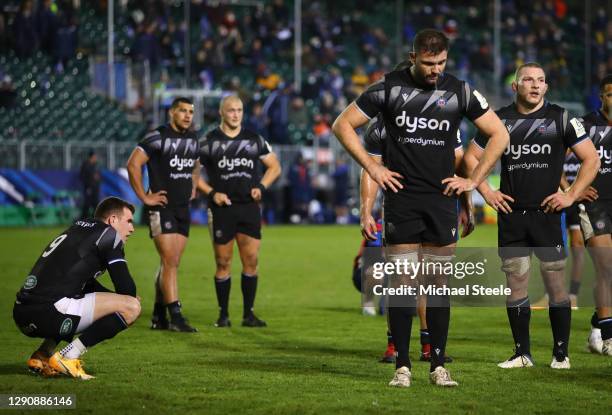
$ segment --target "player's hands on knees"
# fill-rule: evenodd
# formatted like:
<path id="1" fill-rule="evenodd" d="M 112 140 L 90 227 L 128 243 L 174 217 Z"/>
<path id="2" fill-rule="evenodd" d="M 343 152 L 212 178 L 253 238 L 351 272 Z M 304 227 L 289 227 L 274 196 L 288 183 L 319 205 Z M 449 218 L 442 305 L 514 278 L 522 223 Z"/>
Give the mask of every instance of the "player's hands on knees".
<path id="1" fill-rule="evenodd" d="M 367 240 L 371 241 L 375 241 L 377 238 L 376 233 L 377 235 L 377 229 L 376 222 L 372 215 L 362 215 L 360 219 L 361 235 Z"/>
<path id="2" fill-rule="evenodd" d="M 446 184 L 446 189 L 442 193 L 447 196 L 459 195 L 464 192 L 473 191 L 476 187 L 475 183 L 471 179 L 467 178 L 463 178 L 458 176 L 454 176 L 442 180 L 442 184 Z"/>
<path id="3" fill-rule="evenodd" d="M 160 190 L 159 192 L 146 194 L 144 199 L 143 201 L 145 205 L 150 206 L 165 206 L 168 202 L 167 195 L 166 197 L 167 192 L 164 190 Z"/>
<path id="4" fill-rule="evenodd" d="M 550 195 L 541 203 L 541 207 L 543 207 L 545 213 L 557 212 L 565 208 L 570 206 L 574 203 L 575 199 L 568 193 L 560 191 Z"/>
<path id="5" fill-rule="evenodd" d="M 387 168 L 377 163 L 373 163 L 367 168 L 367 172 L 372 179 L 380 186 L 385 190 L 389 189 L 396 193 L 404 187 L 399 180 L 403 178 L 401 174 L 399 173 L 388 170 Z"/>
<path id="6" fill-rule="evenodd" d="M 262 193 L 260 189 L 258 188 L 252 188 L 250 194 L 254 201 L 258 202 L 260 201 L 262 197 Z"/>
<path id="7" fill-rule="evenodd" d="M 510 196 L 505 194 L 498 190 L 488 192 L 482 195 L 485 200 L 492 208 L 498 212 L 507 213 L 511 213 L 512 210 L 508 203 L 509 202 L 513 203 L 514 199 Z"/>
<path id="8" fill-rule="evenodd" d="M 585 201 L 592 202 L 598 199 L 599 195 L 598 196 L 598 192 L 594 187 L 590 186 L 575 200 L 578 201 Z"/>
<path id="9" fill-rule="evenodd" d="M 229 206 L 231 205 L 231 201 L 227 195 L 228 194 L 218 192 L 214 194 L 213 198 L 213 202 L 218 206 Z"/>

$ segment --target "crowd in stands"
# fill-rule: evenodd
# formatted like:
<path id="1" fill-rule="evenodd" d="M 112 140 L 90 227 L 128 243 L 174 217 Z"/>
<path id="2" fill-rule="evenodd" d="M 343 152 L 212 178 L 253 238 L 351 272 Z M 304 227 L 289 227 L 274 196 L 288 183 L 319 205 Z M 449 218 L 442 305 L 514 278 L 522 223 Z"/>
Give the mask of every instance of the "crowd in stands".
<path id="1" fill-rule="evenodd" d="M 382 3 L 363 0 L 311 1 L 302 3 L 302 51 L 303 81 L 296 90 L 293 77 L 294 21 L 293 2 L 282 0 L 264 0 L 243 5 L 231 5 L 221 1 L 191 0 L 189 25 L 185 23 L 181 2 L 165 0 L 116 0 L 117 53 L 139 61 L 149 61 L 158 87 L 181 86 L 185 63 L 190 61 L 192 78 L 188 83 L 194 88 L 231 90 L 240 95 L 247 105 L 246 124 L 276 144 L 311 144 L 315 139 L 324 146 L 331 138 L 331 124 L 336 115 L 371 83 L 395 66 L 397 59 L 395 0 Z M 511 93 L 509 87 L 516 65 L 535 59 L 544 65 L 551 87 L 551 95 L 558 99 L 582 101 L 589 107 L 597 104 L 596 97 L 585 97 L 584 62 L 585 5 L 565 0 L 501 0 L 501 12 L 503 100 L 507 100 Z M 19 56 L 30 56 L 37 50 L 52 56 L 58 69 L 77 52 L 105 54 L 106 41 L 85 46 L 79 43 L 79 21 L 84 15 L 105 23 L 107 2 L 90 0 L 7 0 L 0 14 L 0 54 L 12 49 Z M 452 41 L 448 70 L 482 88 L 490 87 L 494 70 L 493 13 L 491 2 L 483 0 L 464 0 L 458 9 L 452 1 L 404 2 L 404 14 L 401 24 L 402 57 L 406 55 L 416 32 L 426 26 L 443 30 Z M 593 84 L 606 73 L 612 72 L 612 22 L 606 0 L 593 0 L 591 15 L 591 74 Z M 10 101 L 10 79 L 0 79 L 0 105 Z M 306 161 L 297 159 L 290 177 L 305 179 Z M 309 208 L 300 199 L 293 202 L 305 217 Z M 191 43 L 190 59 L 186 59 L 184 46 L 187 35 Z M 148 103 L 142 102 L 142 112 L 150 113 Z M 302 196 L 313 193 L 304 188 Z"/>

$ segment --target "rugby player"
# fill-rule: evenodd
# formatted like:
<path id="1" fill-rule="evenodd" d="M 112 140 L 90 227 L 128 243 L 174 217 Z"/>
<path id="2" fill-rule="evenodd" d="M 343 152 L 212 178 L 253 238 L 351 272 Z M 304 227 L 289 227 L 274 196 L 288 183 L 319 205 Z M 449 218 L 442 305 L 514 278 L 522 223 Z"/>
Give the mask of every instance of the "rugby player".
<path id="1" fill-rule="evenodd" d="M 124 255 L 124 245 L 134 230 L 133 219 L 134 206 L 119 198 L 110 197 L 103 200 L 96 208 L 93 219 L 79 220 L 49 243 L 38 259 L 17 296 L 13 310 L 13 318 L 19 328 L 26 336 L 44 338 L 42 344 L 31 356 L 27 363 L 29 369 L 47 376 L 62 374 L 85 380 L 94 378 L 85 372 L 80 358 L 87 350 L 104 340 L 110 339 L 133 323 L 140 314 L 140 300 L 136 295 L 136 286 L 129 272 Z M 116 292 L 109 291 L 96 280 L 106 269 L 109 273 Z M 69 341 L 68 345 L 59 351 L 55 350 L 60 341 Z M 81 334 L 77 339 L 71 340 L 75 334 Z"/>
<path id="2" fill-rule="evenodd" d="M 150 234 L 160 258 L 160 265 L 155 282 L 155 300 L 151 328 L 181 332 L 196 332 L 183 315 L 178 293 L 178 268 L 189 236 L 190 220 L 189 201 L 195 197 L 195 190 L 200 169 L 198 140 L 191 128 L 194 112 L 194 104 L 187 98 L 179 97 L 174 99 L 169 110 L 169 123 L 146 134 L 132 153 L 127 164 L 130 183 L 135 193 L 145 206 L 145 214 L 150 230 Z M 146 164 L 149 180 L 149 191 L 145 191 L 143 184 L 142 168 Z M 166 310 L 171 317 L 168 321 Z"/>
<path id="3" fill-rule="evenodd" d="M 600 98 L 602 103 L 601 108 L 586 115 L 581 119 L 585 128 L 597 149 L 601 162 L 601 166 L 592 186 L 598 191 L 599 199 L 592 201 L 584 201 L 580 214 L 582 230 L 592 259 L 595 266 L 597 277 L 595 292 L 596 311 L 591 320 L 592 330 L 589 339 L 589 348 L 592 352 L 612 356 L 612 75 L 607 75 L 600 83 Z"/>
<path id="4" fill-rule="evenodd" d="M 265 139 L 256 133 L 242 128 L 243 104 L 239 96 L 231 95 L 221 99 L 219 110 L 221 125 L 205 135 L 200 142 L 200 160 L 208 176 L 208 182 L 200 177 L 198 187 L 209 199 L 208 216 L 216 263 L 216 270 L 214 279 L 219 309 L 219 316 L 215 325 L 219 327 L 231 327 L 228 308 L 231 284 L 231 266 L 234 242 L 236 239 L 242 264 L 241 285 L 243 297 L 243 316 L 242 325 L 246 327 L 265 327 L 266 323 L 255 315 L 253 311 L 258 281 L 258 255 L 261 237 L 261 213 L 259 204 L 262 198 L 262 194 L 281 174 L 280 163 Z M 265 173 L 261 176 L 261 165 L 265 166 Z"/>
<path id="5" fill-rule="evenodd" d="M 530 258 L 533 251 L 540 261 L 540 270 L 549 298 L 549 316 L 553 334 L 552 369 L 569 369 L 568 345 L 570 332 L 571 307 L 564 281 L 565 259 L 565 229 L 562 210 L 572 205 L 587 188 L 595 176 L 599 163 L 596 151 L 580 122 L 570 117 L 565 109 L 544 100 L 548 88 L 544 71 L 538 63 L 526 63 L 517 69 L 512 87 L 516 97 L 515 102 L 496 111 L 510 133 L 510 144 L 501 159 L 501 190 L 492 190 L 485 181 L 479 187 L 482 196 L 498 213 L 498 236 L 499 254 L 511 294 L 507 299 L 507 313 L 516 349 L 511 357 L 498 365 L 502 368 L 533 367 L 529 335 L 530 307 L 527 289 L 530 271 Z M 566 152 L 569 147 L 582 163 L 574 183 L 565 191 L 558 191 Z M 471 144 L 465 158 L 468 168 L 475 166 L 482 155 L 489 139 L 478 134 Z"/>
<path id="6" fill-rule="evenodd" d="M 484 179 L 507 145 L 508 133 L 483 96 L 464 82 L 444 72 L 450 42 L 442 32 L 427 29 L 416 34 L 409 58 L 412 64 L 409 69 L 393 71 L 371 86 L 334 121 L 333 130 L 340 142 L 376 183 L 385 190 L 384 207 L 385 260 L 417 262 L 421 253 L 426 261 L 439 262 L 449 261 L 454 249 L 458 235 L 458 202 L 455 193 L 468 193 Z M 427 300 L 427 320 L 433 352 L 430 369 L 430 382 L 440 386 L 457 386 L 444 366 L 444 356 L 450 316 L 450 299 L 446 296 L 430 296 Z M 389 321 L 397 353 L 395 376 L 389 386 L 409 387 L 411 382 L 410 363 L 408 352 L 410 333 L 417 298 L 396 296 L 389 308 Z M 469 179 L 451 179 L 455 172 L 457 131 L 465 115 L 492 140 L 485 157 Z M 361 143 L 355 130 L 380 113 L 388 136 L 383 157 L 377 160 L 369 155 Z M 393 279 L 395 284 L 410 284 L 405 274 Z M 463 208 L 459 217 L 465 226 L 468 222 L 467 213 Z M 437 276 L 436 285 L 444 285 L 444 278 Z M 464 207 L 469 194 L 462 197 Z"/>

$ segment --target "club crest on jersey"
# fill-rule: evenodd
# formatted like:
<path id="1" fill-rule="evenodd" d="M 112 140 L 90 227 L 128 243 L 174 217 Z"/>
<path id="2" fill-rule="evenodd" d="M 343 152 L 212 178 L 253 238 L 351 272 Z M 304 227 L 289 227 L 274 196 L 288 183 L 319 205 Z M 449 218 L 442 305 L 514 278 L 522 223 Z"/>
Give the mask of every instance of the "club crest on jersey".
<path id="1" fill-rule="evenodd" d="M 445 107 L 447 100 L 442 97 L 438 99 L 436 105 L 441 108 Z"/>
<path id="2" fill-rule="evenodd" d="M 547 128 L 545 125 L 541 125 L 538 127 L 538 131 L 540 134 L 544 134 L 546 132 Z"/>

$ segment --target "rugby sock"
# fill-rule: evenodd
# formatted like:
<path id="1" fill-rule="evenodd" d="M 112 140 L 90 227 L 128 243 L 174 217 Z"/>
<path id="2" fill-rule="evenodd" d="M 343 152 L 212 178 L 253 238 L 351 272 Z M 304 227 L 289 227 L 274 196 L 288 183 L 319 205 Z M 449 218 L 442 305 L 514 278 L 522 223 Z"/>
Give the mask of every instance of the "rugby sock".
<path id="1" fill-rule="evenodd" d="M 88 350 L 79 338 L 77 338 L 66 346 L 60 351 L 60 355 L 68 359 L 77 359 Z"/>
<path id="2" fill-rule="evenodd" d="M 427 300 L 426 317 L 430 340 L 431 348 L 431 360 L 430 371 L 433 372 L 439 366 L 444 366 L 445 349 L 447 341 L 450 317 L 450 298 L 447 296 L 428 296 Z"/>
<path id="3" fill-rule="evenodd" d="M 80 337 L 71 343 L 72 344 L 79 340 L 86 349 L 90 348 L 104 340 L 112 338 L 117 334 L 128 327 L 128 325 L 124 318 L 119 313 L 115 312 L 104 317 L 96 321 L 90 326 L 84 330 Z"/>
<path id="4" fill-rule="evenodd" d="M 180 301 L 176 301 L 168 304 L 166 306 L 170 315 L 171 321 L 175 322 L 182 319 L 181 306 L 182 308 Z"/>
<path id="5" fill-rule="evenodd" d="M 166 318 L 166 309 L 162 302 L 161 304 L 157 302 L 154 304 L 153 317 L 158 319 L 159 320 L 165 320 Z"/>
<path id="6" fill-rule="evenodd" d="M 599 329 L 599 318 L 596 311 L 592 314 L 591 323 L 592 328 L 596 328 Z"/>
<path id="7" fill-rule="evenodd" d="M 220 317 L 229 317 L 228 308 L 229 298 L 231 286 L 231 276 L 223 277 L 216 277 L 216 275 L 214 279 L 215 283 L 215 288 L 219 307 L 220 311 Z"/>
<path id="8" fill-rule="evenodd" d="M 409 346 L 413 314 L 409 308 L 405 307 L 389 307 L 388 310 L 389 323 L 396 352 L 396 369 L 405 366 L 411 369 L 411 364 L 409 356 Z"/>
<path id="9" fill-rule="evenodd" d="M 612 338 L 612 316 L 607 316 L 609 317 L 605 317 L 598 320 L 598 325 L 601 330 L 602 341 L 603 340 L 604 341 L 608 339 Z"/>
<path id="10" fill-rule="evenodd" d="M 421 345 L 430 344 L 430 335 L 428 330 L 420 330 L 420 341 Z"/>
<path id="11" fill-rule="evenodd" d="M 572 280 L 570 283 L 570 294 L 575 295 L 577 296 L 580 288 L 581 282 Z"/>
<path id="12" fill-rule="evenodd" d="M 525 354 L 530 355 L 530 342 L 529 327 L 531 312 L 529 297 L 527 297 L 511 302 L 507 302 L 507 313 L 514 341 L 516 349 L 516 353 L 520 355 Z"/>
<path id="13" fill-rule="evenodd" d="M 571 304 L 569 300 L 559 303 L 549 303 L 549 317 L 553 334 L 553 354 L 558 361 L 562 361 L 568 354 L 568 345 L 570 333 L 571 319 Z"/>
<path id="14" fill-rule="evenodd" d="M 387 341 L 388 345 L 394 344 L 393 338 L 391 333 L 388 329 L 387 334 Z"/>
<path id="15" fill-rule="evenodd" d="M 258 277 L 257 275 L 249 275 L 242 273 L 241 278 L 241 288 L 243 296 L 243 318 L 246 318 L 253 314 L 253 310 L 257 287 Z"/>

